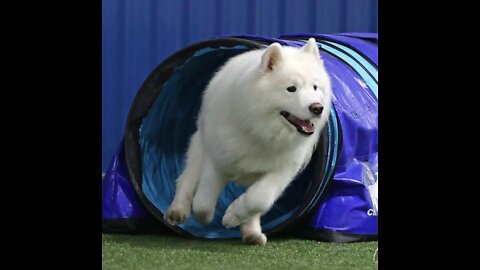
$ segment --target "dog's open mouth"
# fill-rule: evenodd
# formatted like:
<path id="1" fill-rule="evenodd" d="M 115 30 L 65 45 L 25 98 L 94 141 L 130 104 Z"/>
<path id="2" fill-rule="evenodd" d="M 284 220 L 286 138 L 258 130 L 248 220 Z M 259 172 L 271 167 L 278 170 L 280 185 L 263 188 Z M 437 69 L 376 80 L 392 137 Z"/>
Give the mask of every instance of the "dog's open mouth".
<path id="1" fill-rule="evenodd" d="M 312 135 L 314 132 L 314 124 L 312 123 L 308 120 L 302 120 L 286 111 L 281 111 L 280 114 L 291 124 L 296 128 L 298 132 L 304 135 Z"/>

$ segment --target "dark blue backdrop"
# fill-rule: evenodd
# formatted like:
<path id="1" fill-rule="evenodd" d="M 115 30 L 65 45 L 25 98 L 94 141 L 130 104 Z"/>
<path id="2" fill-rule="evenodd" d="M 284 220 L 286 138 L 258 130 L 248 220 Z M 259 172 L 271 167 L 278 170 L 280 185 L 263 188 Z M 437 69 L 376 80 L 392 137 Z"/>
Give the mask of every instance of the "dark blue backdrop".
<path id="1" fill-rule="evenodd" d="M 279 34 L 312 32 L 319 33 L 356 32 L 377 32 L 377 0 L 239 0 L 235 1 L 219 0 L 102 0 L 103 9 L 102 14 L 102 171 L 104 171 L 123 135 L 126 117 L 135 94 L 151 71 L 168 56 L 185 46 L 215 36 L 237 34 L 252 34 L 268 36 L 278 36 Z"/>

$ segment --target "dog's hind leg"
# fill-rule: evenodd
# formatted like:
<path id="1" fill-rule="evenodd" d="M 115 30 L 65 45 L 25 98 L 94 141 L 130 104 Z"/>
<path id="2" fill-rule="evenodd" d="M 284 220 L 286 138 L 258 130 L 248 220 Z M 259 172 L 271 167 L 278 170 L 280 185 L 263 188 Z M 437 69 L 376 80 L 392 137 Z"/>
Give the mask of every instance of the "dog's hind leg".
<path id="1" fill-rule="evenodd" d="M 261 228 L 260 218 L 261 216 L 260 214 L 256 214 L 246 221 L 245 223 L 241 224 L 240 229 L 243 241 L 248 244 L 263 245 L 265 245 L 267 241 L 267 237 L 262 233 Z"/>
<path id="2" fill-rule="evenodd" d="M 202 168 L 202 162 L 204 155 L 202 143 L 198 130 L 192 137 L 187 154 L 186 165 L 182 173 L 177 180 L 175 197 L 165 215 L 164 219 L 171 224 L 183 224 L 190 216 L 191 209 L 194 195 L 196 191 Z"/>
<path id="3" fill-rule="evenodd" d="M 241 195 L 234 201 L 230 204 L 226 211 L 222 220 L 223 225 L 228 228 L 233 228 L 248 221 L 248 219 L 257 214 L 263 215 L 270 209 L 276 200 L 282 193 L 298 172 L 298 167 L 290 167 L 286 166 L 282 171 L 274 172 L 266 174 L 248 188 L 246 192 Z"/>

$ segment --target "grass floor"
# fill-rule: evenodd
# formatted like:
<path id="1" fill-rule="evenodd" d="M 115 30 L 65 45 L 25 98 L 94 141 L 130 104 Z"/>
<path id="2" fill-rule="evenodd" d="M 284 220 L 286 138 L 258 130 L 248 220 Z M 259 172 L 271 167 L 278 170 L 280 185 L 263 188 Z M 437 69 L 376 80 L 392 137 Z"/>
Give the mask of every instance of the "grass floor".
<path id="1" fill-rule="evenodd" d="M 121 235 L 103 234 L 102 239 L 102 269 L 188 269 L 247 269 L 251 270 L 258 269 L 327 269 L 331 270 L 366 269 L 377 269 L 378 257 L 374 255 L 377 248 L 377 242 L 348 243 L 344 244 L 328 243 L 315 241 L 283 238 L 270 238 L 265 246 L 250 246 L 242 244 L 240 240 L 215 240 L 189 239 L 177 236 L 163 235 Z"/>

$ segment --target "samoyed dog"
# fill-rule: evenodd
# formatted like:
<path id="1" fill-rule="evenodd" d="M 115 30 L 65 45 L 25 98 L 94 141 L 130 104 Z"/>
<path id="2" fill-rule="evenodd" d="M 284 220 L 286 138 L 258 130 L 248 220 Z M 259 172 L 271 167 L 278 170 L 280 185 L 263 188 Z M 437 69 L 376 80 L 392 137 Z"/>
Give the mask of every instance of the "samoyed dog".
<path id="1" fill-rule="evenodd" d="M 213 220 L 217 200 L 228 181 L 234 181 L 248 190 L 228 206 L 221 223 L 228 228 L 240 226 L 243 241 L 252 244 L 264 245 L 267 239 L 261 230 L 260 217 L 268 211 L 293 179 L 309 163 L 320 134 L 328 119 L 331 103 L 331 84 L 314 38 L 310 38 L 302 48 L 284 47 L 277 43 L 272 43 L 268 48 L 245 52 L 229 59 L 210 81 L 204 93 L 197 123 L 197 130 L 191 138 L 186 159 L 186 167 L 177 180 L 175 197 L 165 215 L 165 220 L 172 224 L 183 224 L 190 216 L 191 209 L 199 222 L 207 224 Z"/>

